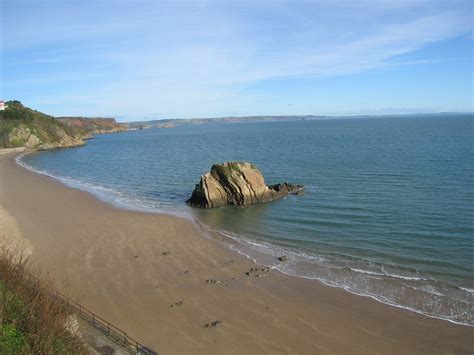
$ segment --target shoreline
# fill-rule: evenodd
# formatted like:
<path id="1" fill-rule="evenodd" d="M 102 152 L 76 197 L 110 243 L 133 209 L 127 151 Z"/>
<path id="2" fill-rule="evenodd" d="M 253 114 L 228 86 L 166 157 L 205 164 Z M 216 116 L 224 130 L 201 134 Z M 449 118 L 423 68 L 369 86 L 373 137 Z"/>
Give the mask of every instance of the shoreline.
<path id="1" fill-rule="evenodd" d="M 154 207 L 141 206 L 137 205 L 132 205 L 125 202 L 119 202 L 115 201 L 111 198 L 106 198 L 107 194 L 101 195 L 90 190 L 105 190 L 110 191 L 110 195 L 117 198 L 116 194 L 121 194 L 118 191 L 98 185 L 93 185 L 89 188 L 85 187 L 82 182 L 69 178 L 64 178 L 53 175 L 46 171 L 36 169 L 21 160 L 22 157 L 28 154 L 35 153 L 40 153 L 44 150 L 29 150 L 17 155 L 14 158 L 17 165 L 33 173 L 53 180 L 69 188 L 75 189 L 91 195 L 98 199 L 100 201 L 114 208 L 121 209 L 121 210 L 157 214 L 161 214 L 175 217 L 191 221 L 197 221 L 195 216 L 189 213 L 176 211 L 170 212 L 163 209 L 158 209 Z M 59 149 L 79 148 L 82 146 L 74 146 L 72 147 L 56 148 Z"/>
<path id="2" fill-rule="evenodd" d="M 195 225 L 186 220 L 158 213 L 129 211 L 114 207 L 94 196 L 66 186 L 53 179 L 32 172 L 16 164 L 12 153 L 0 156 L 0 196 L 5 208 L 16 220 L 24 237 L 33 244 L 33 261 L 47 270 L 53 270 L 58 279 L 67 281 L 85 305 L 125 329 L 133 336 L 161 353 L 315 353 L 418 352 L 440 353 L 444 352 L 469 353 L 474 349 L 474 332 L 472 327 L 448 322 L 384 304 L 365 296 L 358 296 L 339 288 L 327 286 L 317 281 L 270 271 L 267 276 L 261 278 L 246 276 L 245 272 L 256 265 L 213 240 L 203 237 Z M 223 323 L 213 329 L 205 329 L 202 324 L 220 319 Z M 181 300 L 185 303 L 178 307 L 169 306 Z M 206 283 L 205 279 L 221 281 L 217 284 Z M 164 340 L 164 332 L 170 339 Z"/>
<path id="3" fill-rule="evenodd" d="M 169 211 L 164 210 L 165 204 L 159 208 L 141 205 L 120 201 L 116 194 L 120 194 L 118 191 L 98 185 L 93 185 L 86 187 L 81 181 L 70 178 L 63 178 L 52 174 L 46 171 L 39 170 L 21 160 L 22 157 L 28 154 L 41 152 L 36 150 L 28 150 L 15 157 L 15 162 L 20 166 L 36 174 L 44 176 L 71 188 L 87 193 L 110 206 L 122 210 L 156 214 L 160 214 L 186 220 L 192 222 L 202 235 L 247 258 L 257 265 L 271 268 L 276 271 L 284 275 L 319 282 L 328 287 L 338 288 L 357 296 L 366 297 L 386 305 L 408 311 L 428 317 L 449 322 L 455 324 L 474 328 L 474 324 L 465 323 L 452 319 L 434 314 L 427 313 L 417 308 L 407 305 L 396 303 L 389 299 L 385 299 L 382 295 L 361 292 L 356 289 L 347 286 L 330 280 L 302 274 L 298 274 L 294 272 L 285 270 L 284 264 L 275 263 L 276 255 L 272 257 L 260 250 L 253 249 L 251 245 L 258 245 L 258 247 L 269 248 L 275 251 L 275 247 L 270 244 L 256 244 L 244 238 L 228 235 L 233 233 L 222 230 L 215 230 L 205 224 L 195 215 L 191 211 L 179 210 L 178 209 Z M 293 255 L 296 259 L 295 251 L 282 249 L 277 255 Z M 463 291 L 472 293 L 472 290 L 454 286 Z M 382 275 L 388 277 L 398 277 L 403 279 L 403 276 L 395 275 Z M 101 191 L 104 190 L 109 192 L 101 194 L 97 190 Z"/>

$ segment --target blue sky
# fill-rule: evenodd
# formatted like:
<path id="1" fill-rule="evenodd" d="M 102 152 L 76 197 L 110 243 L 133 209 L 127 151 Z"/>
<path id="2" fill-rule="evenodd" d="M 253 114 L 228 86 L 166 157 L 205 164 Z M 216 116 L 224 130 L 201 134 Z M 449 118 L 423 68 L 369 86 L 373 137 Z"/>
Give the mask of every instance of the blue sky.
<path id="1" fill-rule="evenodd" d="M 471 1 L 404 0 L 250 1 L 40 1 L 0 0 L 1 52 L 1 99 L 20 99 L 26 105 L 54 115 L 114 116 L 123 120 L 248 115 L 325 114 L 336 115 L 460 111 L 473 111 L 473 9 Z"/>

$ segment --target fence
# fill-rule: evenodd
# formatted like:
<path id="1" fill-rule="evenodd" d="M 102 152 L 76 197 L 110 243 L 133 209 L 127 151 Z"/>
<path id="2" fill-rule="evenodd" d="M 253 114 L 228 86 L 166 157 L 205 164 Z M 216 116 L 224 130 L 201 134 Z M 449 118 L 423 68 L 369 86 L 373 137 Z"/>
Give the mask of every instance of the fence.
<path id="1" fill-rule="evenodd" d="M 158 355 L 158 353 L 140 343 L 125 332 L 86 308 L 54 289 L 36 277 L 29 273 L 25 272 L 26 275 L 31 279 L 49 289 L 55 296 L 68 305 L 83 319 L 93 325 L 93 326 L 104 334 L 125 350 L 133 354 Z"/>

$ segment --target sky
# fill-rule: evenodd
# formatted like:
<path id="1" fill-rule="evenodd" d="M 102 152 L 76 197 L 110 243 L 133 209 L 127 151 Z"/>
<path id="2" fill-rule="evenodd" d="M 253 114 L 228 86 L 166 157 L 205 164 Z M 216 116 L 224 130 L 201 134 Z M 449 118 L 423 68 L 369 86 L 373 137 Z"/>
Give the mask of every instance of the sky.
<path id="1" fill-rule="evenodd" d="M 18 99 L 28 106 L 53 115 L 109 116 L 128 121 L 146 119 L 268 115 L 352 115 L 474 111 L 473 94 L 474 17 L 472 1 L 454 0 L 373 0 L 213 1 L 100 1 L 0 0 L 0 100 Z"/>

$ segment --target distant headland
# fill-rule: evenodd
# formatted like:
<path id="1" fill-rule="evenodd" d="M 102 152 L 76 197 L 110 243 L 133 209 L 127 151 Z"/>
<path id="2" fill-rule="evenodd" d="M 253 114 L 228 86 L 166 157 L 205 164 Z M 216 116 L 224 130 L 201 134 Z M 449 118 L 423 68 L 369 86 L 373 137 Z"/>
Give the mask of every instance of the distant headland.
<path id="1" fill-rule="evenodd" d="M 249 116 L 235 116 L 208 118 L 181 118 L 159 119 L 132 121 L 127 121 L 128 117 L 122 117 L 121 121 L 127 122 L 128 128 L 133 129 L 164 128 L 173 128 L 178 126 L 191 125 L 217 124 L 224 123 L 278 122 L 293 121 L 308 121 L 334 119 L 355 119 L 364 118 L 387 117 L 399 118 L 408 117 L 444 116 L 463 115 L 474 115 L 474 112 L 438 112 L 436 113 L 413 113 L 391 114 L 356 115 L 271 115 Z"/>
<path id="2" fill-rule="evenodd" d="M 0 112 L 0 148 L 8 148 L 25 147 L 45 150 L 48 149 L 80 146 L 85 144 L 84 140 L 88 139 L 97 134 L 117 132 L 124 131 L 128 129 L 127 125 L 117 123 L 114 118 L 95 118 L 73 117 L 54 117 L 25 106 L 19 101 L 14 100 L 6 102 L 6 104 Z"/>

